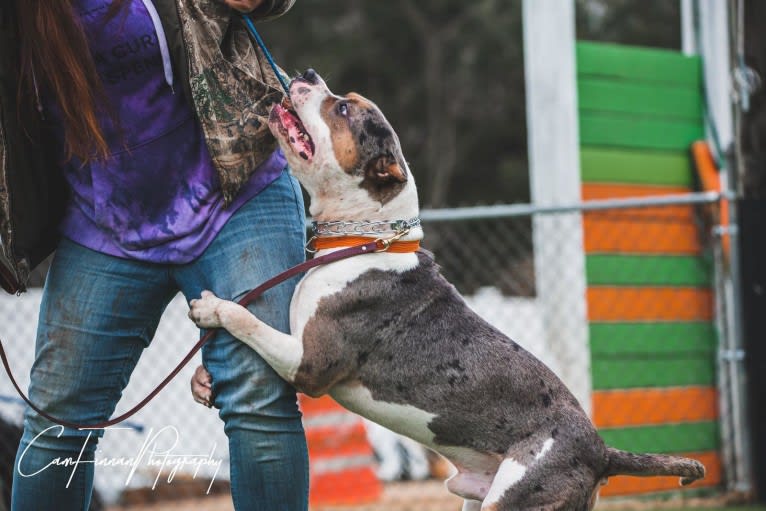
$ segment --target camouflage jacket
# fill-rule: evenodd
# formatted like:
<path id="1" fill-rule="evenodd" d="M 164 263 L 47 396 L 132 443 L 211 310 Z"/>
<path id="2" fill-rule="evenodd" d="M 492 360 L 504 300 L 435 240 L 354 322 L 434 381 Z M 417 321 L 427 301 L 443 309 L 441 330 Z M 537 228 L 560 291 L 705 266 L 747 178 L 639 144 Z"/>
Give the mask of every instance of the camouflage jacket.
<path id="1" fill-rule="evenodd" d="M 225 201 L 229 203 L 256 167 L 270 155 L 276 144 L 266 125 L 270 105 L 283 99 L 280 84 L 261 52 L 250 40 L 244 24 L 236 12 L 218 0 L 154 0 L 168 43 L 174 70 L 192 101 L 220 180 Z M 66 199 L 66 186 L 50 152 L 46 150 L 44 120 L 36 115 L 31 127 L 21 130 L 16 102 L 18 75 L 18 40 L 12 2 L 1 2 L 0 7 L 0 282 L 7 291 L 16 293 L 24 290 L 30 271 L 54 250 L 58 240 L 57 227 Z M 260 20 L 271 19 L 286 12 L 296 0 L 266 0 L 252 16 Z"/>

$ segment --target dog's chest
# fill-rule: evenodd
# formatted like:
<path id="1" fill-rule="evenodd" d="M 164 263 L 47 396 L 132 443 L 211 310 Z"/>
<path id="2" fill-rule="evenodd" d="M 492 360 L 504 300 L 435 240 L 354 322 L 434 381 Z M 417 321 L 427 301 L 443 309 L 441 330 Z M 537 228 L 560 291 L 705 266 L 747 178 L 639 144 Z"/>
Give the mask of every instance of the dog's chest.
<path id="1" fill-rule="evenodd" d="M 292 335 L 301 339 L 306 325 L 316 312 L 321 299 L 345 292 L 360 276 L 371 270 L 390 271 L 401 273 L 415 268 L 418 264 L 417 254 L 398 254 L 376 253 L 357 256 L 313 269 L 308 272 L 296 287 L 291 303 L 290 312 L 290 323 Z"/>

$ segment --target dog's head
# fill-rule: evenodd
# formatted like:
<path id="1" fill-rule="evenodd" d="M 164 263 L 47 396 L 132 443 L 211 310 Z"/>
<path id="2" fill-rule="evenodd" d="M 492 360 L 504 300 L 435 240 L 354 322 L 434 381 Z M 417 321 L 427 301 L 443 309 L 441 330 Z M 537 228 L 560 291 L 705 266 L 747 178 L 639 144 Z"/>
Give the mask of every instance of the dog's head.
<path id="1" fill-rule="evenodd" d="M 367 220 L 409 218 L 417 216 L 418 206 L 415 184 L 401 150 L 399 139 L 378 107 L 370 101 L 355 93 L 340 96 L 334 95 L 315 71 L 309 70 L 290 83 L 289 100 L 273 107 L 269 121 L 269 127 L 283 149 L 293 173 L 311 195 L 311 213 L 317 220 Z"/>

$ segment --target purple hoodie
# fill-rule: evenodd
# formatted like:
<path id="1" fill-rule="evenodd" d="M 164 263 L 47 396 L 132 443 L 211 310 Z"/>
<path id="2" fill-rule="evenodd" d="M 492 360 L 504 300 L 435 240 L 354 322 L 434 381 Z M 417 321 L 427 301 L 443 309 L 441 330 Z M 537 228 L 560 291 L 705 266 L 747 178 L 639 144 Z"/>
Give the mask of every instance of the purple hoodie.
<path id="1" fill-rule="evenodd" d="M 152 4 L 146 0 L 130 0 L 124 11 L 104 24 L 110 0 L 74 0 L 87 36 L 116 124 L 104 115 L 102 126 L 112 154 L 106 161 L 97 161 L 84 165 L 78 161 L 70 161 L 62 167 L 72 190 L 72 196 L 61 226 L 63 236 L 94 250 L 116 256 L 160 263 L 186 263 L 200 255 L 235 211 L 279 176 L 286 165 L 284 155 L 278 150 L 257 169 L 230 206 L 225 209 L 217 174 L 205 144 L 202 132 L 181 85 L 174 87 L 165 38 Z M 63 131 L 55 106 L 49 105 L 60 145 L 63 149 Z"/>

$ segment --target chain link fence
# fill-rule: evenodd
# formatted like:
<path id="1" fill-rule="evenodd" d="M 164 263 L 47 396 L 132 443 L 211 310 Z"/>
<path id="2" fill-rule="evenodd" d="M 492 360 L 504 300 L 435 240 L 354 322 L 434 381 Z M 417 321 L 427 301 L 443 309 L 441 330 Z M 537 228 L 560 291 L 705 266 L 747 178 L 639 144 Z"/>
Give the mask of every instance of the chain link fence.
<path id="1" fill-rule="evenodd" d="M 690 491 L 696 496 L 717 494 L 734 488 L 747 477 L 746 442 L 741 421 L 741 364 L 734 356 L 736 344 L 730 333 L 737 316 L 729 274 L 729 242 L 712 233 L 720 197 L 708 194 L 592 202 L 567 208 L 544 208 L 525 205 L 424 211 L 425 248 L 433 252 L 444 273 L 481 316 L 548 364 L 571 388 L 610 444 L 628 450 L 676 453 L 695 456 L 708 464 L 708 479 Z M 95 485 L 107 503 L 128 506 L 182 498 L 198 498 L 198 504 L 220 502 L 210 509 L 231 509 L 227 499 L 212 496 L 227 491 L 228 450 L 222 424 L 215 412 L 192 402 L 188 383 L 198 359 L 190 363 L 167 389 L 128 424 L 106 431 L 96 457 L 114 459 L 136 457 L 148 442 L 194 458 L 196 463 L 181 467 L 144 460 L 133 466 L 98 466 Z M 154 340 L 143 355 L 117 410 L 124 411 L 144 397 L 180 360 L 199 334 L 186 315 L 188 309 L 182 296 L 177 296 L 167 309 Z M 34 350 L 34 340 L 41 290 L 37 287 L 20 297 L 0 297 L 0 332 L 21 385 L 26 388 Z M 386 486 L 384 503 L 364 509 L 460 509 L 439 484 L 414 482 Z M 7 378 L 0 378 L 0 413 L 8 423 L 19 424 L 23 410 Z M 670 491 L 663 485 L 644 487 L 615 479 L 601 493 L 618 496 Z M 11 464 L 14 438 L 0 437 L 1 466 Z"/>

